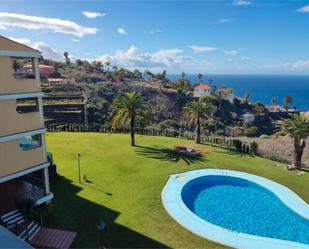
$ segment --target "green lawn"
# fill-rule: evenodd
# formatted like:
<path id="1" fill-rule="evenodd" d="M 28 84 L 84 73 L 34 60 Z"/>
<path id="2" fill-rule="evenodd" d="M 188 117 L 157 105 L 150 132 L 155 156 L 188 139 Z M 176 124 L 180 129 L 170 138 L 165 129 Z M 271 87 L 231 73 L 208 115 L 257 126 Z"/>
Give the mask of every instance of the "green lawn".
<path id="1" fill-rule="evenodd" d="M 273 167 L 271 161 L 256 157 L 241 156 L 229 151 L 213 147 L 208 147 L 209 151 L 208 155 L 201 159 L 180 158 L 169 150 L 175 145 L 193 143 L 189 141 L 162 137 L 137 136 L 138 147 L 133 148 L 129 146 L 129 135 L 112 135 L 97 133 L 48 133 L 47 138 L 48 151 L 53 153 L 58 172 L 60 176 L 52 179 L 52 187 L 55 197 L 50 208 L 51 212 L 47 219 L 47 226 L 77 231 L 78 235 L 73 247 L 97 247 L 99 243 L 99 236 L 96 226 L 96 222 L 101 219 L 107 221 L 108 225 L 104 234 L 104 242 L 106 247 L 111 248 L 119 247 L 152 248 L 170 247 L 175 248 L 225 248 L 221 246 L 194 235 L 179 225 L 166 213 L 161 204 L 160 193 L 169 175 L 179 171 L 186 171 L 201 168 L 217 168 L 239 170 L 266 177 L 289 187 L 309 203 L 309 192 L 307 187 L 309 183 L 309 173 L 298 177 L 295 172 L 288 172 L 282 167 Z M 79 184 L 77 170 L 76 155 L 79 151 L 81 155 L 81 170 L 89 179 L 88 183 Z"/>

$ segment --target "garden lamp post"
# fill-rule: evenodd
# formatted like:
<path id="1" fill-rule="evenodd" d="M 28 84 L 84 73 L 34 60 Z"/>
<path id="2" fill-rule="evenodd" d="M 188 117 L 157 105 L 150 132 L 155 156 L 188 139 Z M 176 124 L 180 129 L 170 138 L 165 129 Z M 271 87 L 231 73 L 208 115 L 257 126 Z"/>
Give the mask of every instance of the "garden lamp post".
<path id="1" fill-rule="evenodd" d="M 104 230 L 106 226 L 106 222 L 102 221 L 104 220 L 99 220 L 101 221 L 98 221 L 96 225 L 97 225 L 97 229 L 99 230 L 100 234 L 100 242 L 99 249 L 104 249 L 103 242 L 103 230 Z"/>
<path id="2" fill-rule="evenodd" d="M 77 162 L 78 170 L 79 183 L 81 183 L 81 176 L 80 165 L 80 161 L 81 155 L 78 153 L 76 157 L 77 158 Z"/>

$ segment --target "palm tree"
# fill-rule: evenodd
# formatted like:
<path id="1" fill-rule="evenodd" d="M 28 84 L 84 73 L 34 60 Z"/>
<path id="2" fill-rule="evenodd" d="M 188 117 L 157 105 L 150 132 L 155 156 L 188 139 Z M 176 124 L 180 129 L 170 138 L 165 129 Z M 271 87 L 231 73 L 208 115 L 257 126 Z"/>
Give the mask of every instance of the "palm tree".
<path id="1" fill-rule="evenodd" d="M 181 74 L 181 78 L 184 82 L 186 76 L 185 72 L 182 72 Z"/>
<path id="2" fill-rule="evenodd" d="M 109 72 L 110 67 L 111 63 L 107 61 L 106 60 L 105 64 L 107 68 L 107 72 Z"/>
<path id="3" fill-rule="evenodd" d="M 203 82 L 202 81 L 203 76 L 200 72 L 197 76 L 199 83 Z"/>
<path id="4" fill-rule="evenodd" d="M 271 101 L 272 105 L 275 105 L 277 101 L 277 98 L 275 97 L 271 97 Z"/>
<path id="5" fill-rule="evenodd" d="M 195 140 L 196 143 L 199 144 L 201 139 L 201 123 L 202 119 L 206 119 L 208 120 L 212 119 L 212 116 L 215 110 L 215 108 L 213 105 L 205 103 L 201 101 L 196 101 L 198 102 L 190 102 L 184 109 L 185 114 L 189 120 L 191 122 L 195 122 L 196 127 L 195 130 L 196 135 Z"/>
<path id="6" fill-rule="evenodd" d="M 249 104 L 250 98 L 250 94 L 247 92 L 245 92 L 244 96 L 243 100 L 244 98 L 244 103 Z"/>
<path id="7" fill-rule="evenodd" d="M 147 103 L 140 93 L 133 92 L 129 92 L 115 99 L 114 104 L 116 111 L 114 116 L 112 120 L 112 127 L 114 128 L 125 125 L 129 123 L 130 125 L 130 130 L 131 146 L 135 146 L 135 132 L 136 122 L 137 118 L 149 118 L 149 114 L 148 107 Z"/>
<path id="8" fill-rule="evenodd" d="M 276 125 L 277 130 L 276 134 L 282 136 L 288 136 L 292 138 L 293 139 L 294 149 L 293 161 L 295 164 L 296 168 L 300 169 L 301 167 L 301 162 L 304 148 L 306 147 L 306 143 L 305 139 L 309 136 L 309 117 L 308 119 L 305 115 L 291 114 L 290 118 L 279 120 Z"/>
<path id="9" fill-rule="evenodd" d="M 283 104 L 284 102 L 283 106 L 286 110 L 287 112 L 289 108 L 289 107 L 290 106 L 288 105 L 293 103 L 293 100 L 291 96 L 285 96 L 283 100 Z"/>
<path id="10" fill-rule="evenodd" d="M 65 58 L 65 62 L 68 66 L 70 64 L 69 53 L 68 52 L 64 52 L 63 55 Z"/>

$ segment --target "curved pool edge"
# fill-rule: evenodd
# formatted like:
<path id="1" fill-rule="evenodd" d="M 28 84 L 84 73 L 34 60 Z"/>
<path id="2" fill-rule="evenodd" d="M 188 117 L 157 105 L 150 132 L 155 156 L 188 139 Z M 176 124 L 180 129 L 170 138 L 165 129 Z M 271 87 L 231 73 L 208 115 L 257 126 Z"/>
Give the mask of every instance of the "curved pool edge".
<path id="1" fill-rule="evenodd" d="M 177 174 L 171 175 L 164 186 L 161 195 L 162 202 L 165 209 L 174 220 L 193 233 L 208 240 L 224 245 L 236 248 L 247 249 L 255 248 L 264 249 L 288 249 L 292 248 L 303 249 L 309 249 L 309 245 L 296 242 L 251 235 L 243 233 L 238 233 L 210 223 L 202 219 L 192 212 L 185 204 L 182 199 L 181 194 L 182 188 L 190 181 L 196 178 L 209 175 L 229 176 L 236 177 L 251 181 L 271 191 L 286 205 L 297 214 L 309 220 L 309 205 L 295 193 L 286 187 L 273 181 L 266 179 L 266 178 L 243 172 L 238 171 L 214 169 L 199 169 Z"/>

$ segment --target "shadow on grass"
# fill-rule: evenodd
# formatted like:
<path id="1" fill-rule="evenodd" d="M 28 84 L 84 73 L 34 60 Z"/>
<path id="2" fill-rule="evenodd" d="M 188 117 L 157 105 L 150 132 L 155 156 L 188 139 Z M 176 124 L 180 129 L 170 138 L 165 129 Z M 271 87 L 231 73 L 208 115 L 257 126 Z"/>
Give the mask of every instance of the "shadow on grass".
<path id="1" fill-rule="evenodd" d="M 215 150 L 216 153 L 221 154 L 230 155 L 242 157 L 255 157 L 255 156 L 250 154 L 237 152 L 236 150 L 230 150 L 226 149 L 222 148 L 224 149 L 221 148 L 221 150 Z"/>
<path id="2" fill-rule="evenodd" d="M 44 226 L 48 227 L 68 230 L 77 232 L 77 236 L 71 248 L 98 248 L 100 241 L 100 235 L 96 225 L 98 221 L 102 220 L 107 223 L 106 227 L 103 232 L 103 243 L 106 248 L 167 248 L 167 246 L 155 240 L 125 226 L 115 223 L 116 219 L 122 214 L 115 210 L 109 208 L 101 204 L 91 201 L 94 197 L 90 195 L 89 200 L 82 197 L 79 194 L 83 189 L 75 185 L 67 178 L 61 176 L 57 176 L 51 180 L 51 184 L 52 190 L 55 196 L 49 210 L 48 214 L 44 220 Z M 97 192 L 96 195 L 97 201 L 102 203 L 102 199 L 106 198 L 106 193 Z M 155 225 L 160 226 L 160 224 L 146 224 L 149 225 Z"/>
<path id="3" fill-rule="evenodd" d="M 205 162 L 206 160 L 204 156 L 202 155 L 190 155 L 178 152 L 173 149 L 167 147 L 159 146 L 151 147 L 139 146 L 135 146 L 137 147 L 136 152 L 140 155 L 146 156 L 146 157 L 163 161 L 175 162 L 183 161 L 188 165 L 198 162 Z"/>

